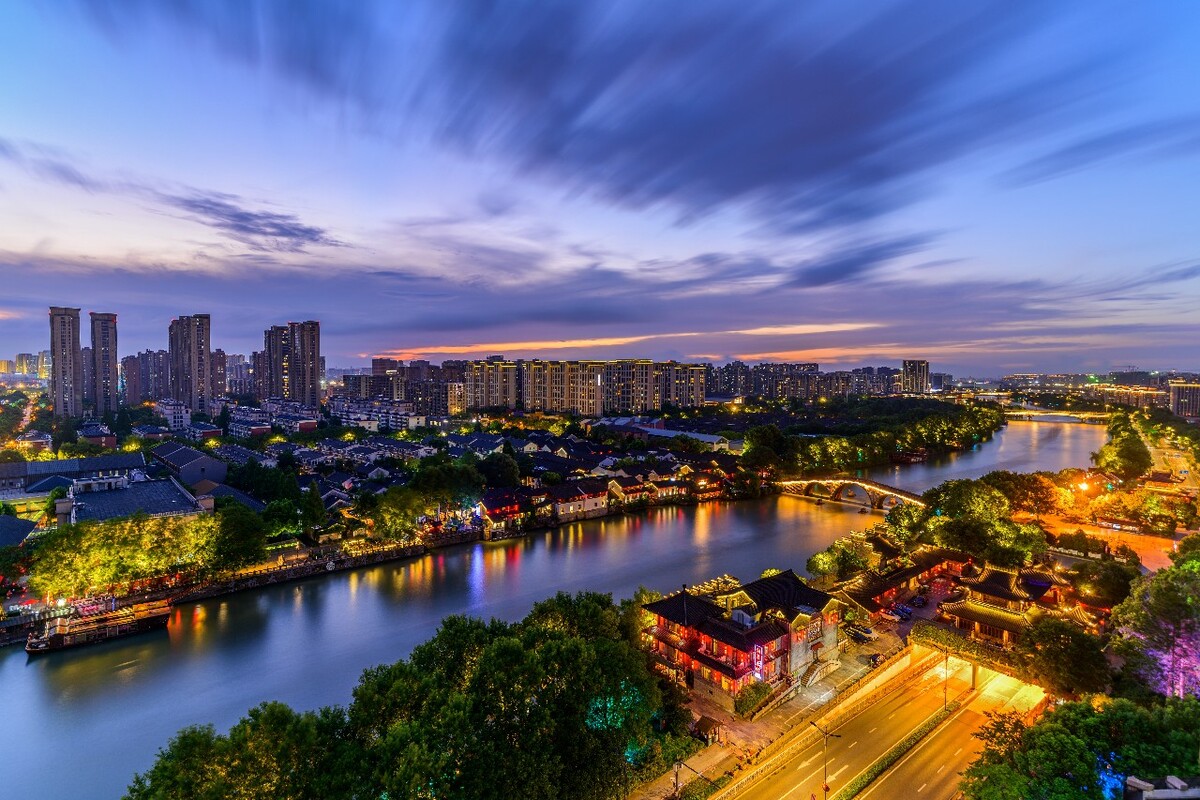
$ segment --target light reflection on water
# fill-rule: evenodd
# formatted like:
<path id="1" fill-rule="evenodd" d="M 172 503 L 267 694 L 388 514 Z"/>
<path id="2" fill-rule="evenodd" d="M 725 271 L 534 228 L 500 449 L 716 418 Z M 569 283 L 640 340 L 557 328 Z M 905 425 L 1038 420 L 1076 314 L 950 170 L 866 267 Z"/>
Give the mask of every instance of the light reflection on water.
<path id="1" fill-rule="evenodd" d="M 415 560 L 330 575 L 180 607 L 173 613 L 168 630 L 77 651 L 30 658 L 18 648 L 0 648 L 0 679 L 10 726 L 5 742 L 7 761 L 22 768 L 6 771 L 6 796 L 43 798 L 118 797 L 134 772 L 149 766 L 157 749 L 185 724 L 210 723 L 225 730 L 252 706 L 265 700 L 282 700 L 302 709 L 347 702 L 363 668 L 401 658 L 432 633 L 445 615 L 459 613 L 513 620 L 522 617 L 536 601 L 558 591 L 598 590 L 625 597 L 641 585 L 667 590 L 724 573 L 751 580 L 768 567 L 803 569 L 806 559 L 838 537 L 881 518 L 880 513 L 859 514 L 856 506 L 781 497 L 758 501 L 654 509 L 642 515 L 580 522 L 520 539 L 450 548 Z M 939 462 L 871 470 L 871 478 L 917 492 L 948 478 L 978 476 L 993 469 L 1050 469 L 1086 465 L 1088 454 L 1103 444 L 1103 427 L 1049 423 L 1013 423 L 990 444 Z M 63 754 L 70 754 L 71 769 L 61 769 Z"/>

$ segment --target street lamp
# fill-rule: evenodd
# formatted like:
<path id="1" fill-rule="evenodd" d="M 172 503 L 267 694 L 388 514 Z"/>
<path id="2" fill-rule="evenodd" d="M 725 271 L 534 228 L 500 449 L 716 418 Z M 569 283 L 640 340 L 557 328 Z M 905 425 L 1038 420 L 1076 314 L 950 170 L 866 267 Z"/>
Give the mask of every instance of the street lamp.
<path id="1" fill-rule="evenodd" d="M 823 735 L 823 791 L 825 800 L 828 800 L 830 788 L 828 783 L 827 758 L 828 738 L 841 738 L 839 734 L 834 734 L 822 728 L 813 721 L 809 723 Z"/>

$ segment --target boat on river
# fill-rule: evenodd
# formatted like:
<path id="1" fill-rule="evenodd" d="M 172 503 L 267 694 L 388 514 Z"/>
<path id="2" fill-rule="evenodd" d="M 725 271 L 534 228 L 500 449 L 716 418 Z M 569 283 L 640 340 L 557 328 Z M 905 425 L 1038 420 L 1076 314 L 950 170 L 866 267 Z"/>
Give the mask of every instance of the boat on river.
<path id="1" fill-rule="evenodd" d="M 165 628 L 171 613 L 170 605 L 165 601 L 141 604 L 88 616 L 77 616 L 53 619 L 47 622 L 41 634 L 30 633 L 25 647 L 26 653 L 37 654 L 71 648 Z"/>

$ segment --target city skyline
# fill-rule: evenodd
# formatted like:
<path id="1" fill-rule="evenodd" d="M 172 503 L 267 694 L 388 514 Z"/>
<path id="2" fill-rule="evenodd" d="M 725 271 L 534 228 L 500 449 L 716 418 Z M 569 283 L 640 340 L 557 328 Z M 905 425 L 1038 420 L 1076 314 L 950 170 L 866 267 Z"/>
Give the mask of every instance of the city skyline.
<path id="1" fill-rule="evenodd" d="M 375 354 L 409 358 L 653 358 L 685 361 L 817 361 L 830 370 L 919 358 L 956 375 L 1030 371 L 1104 372 L 1129 363 L 1148 369 L 1196 369 L 1189 345 L 1200 332 L 1200 256 L 1189 217 L 1200 175 L 1192 84 L 1200 7 L 1167 2 L 1092 16 L 1085 4 L 885 4 L 870 18 L 818 3 L 796 14 L 780 4 L 733 10 L 578 3 L 541 17 L 416 4 L 400 10 L 368 3 L 291 15 L 270 4 L 216 3 L 181 12 L 161 3 L 6 6 L 0 65 L 24 78 L 0 88 L 0 216 L 12 222 L 0 229 L 0 340 L 12 354 L 45 350 L 45 308 L 61 305 L 121 314 L 122 355 L 166 346 L 162 332 L 172 317 L 201 306 L 218 320 L 215 347 L 249 354 L 268 319 L 321 319 L 328 365 L 363 365 Z M 44 58 L 69 44 L 71 60 Z"/>

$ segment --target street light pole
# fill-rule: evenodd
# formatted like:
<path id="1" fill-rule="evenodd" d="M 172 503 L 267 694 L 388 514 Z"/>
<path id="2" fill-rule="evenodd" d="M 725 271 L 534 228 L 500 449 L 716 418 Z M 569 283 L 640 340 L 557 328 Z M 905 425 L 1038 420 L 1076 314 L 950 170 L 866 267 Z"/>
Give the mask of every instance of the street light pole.
<path id="1" fill-rule="evenodd" d="M 828 800 L 830 789 L 828 782 L 828 774 L 827 767 L 828 765 L 827 754 L 828 738 L 840 738 L 840 735 L 832 733 L 822 728 L 813 721 L 809 723 L 823 735 L 823 791 L 825 800 Z"/>
<path id="2" fill-rule="evenodd" d="M 945 658 L 944 667 L 944 711 L 948 709 L 948 686 L 949 670 L 948 666 L 949 652 L 947 649 L 944 653 Z"/>

